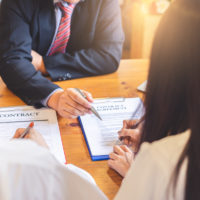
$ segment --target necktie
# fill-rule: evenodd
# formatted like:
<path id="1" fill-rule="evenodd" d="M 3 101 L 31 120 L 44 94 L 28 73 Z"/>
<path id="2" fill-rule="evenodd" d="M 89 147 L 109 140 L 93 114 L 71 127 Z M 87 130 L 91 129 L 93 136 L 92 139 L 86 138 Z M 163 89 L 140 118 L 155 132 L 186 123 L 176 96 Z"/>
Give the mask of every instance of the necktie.
<path id="1" fill-rule="evenodd" d="M 52 46 L 49 54 L 50 56 L 55 54 L 59 52 L 64 53 L 67 46 L 68 41 L 70 36 L 70 29 L 71 17 L 75 4 L 69 4 L 68 7 L 64 7 L 62 3 L 60 2 L 56 4 L 61 10 L 62 12 L 62 17 L 59 26 L 56 36 L 55 40 Z"/>

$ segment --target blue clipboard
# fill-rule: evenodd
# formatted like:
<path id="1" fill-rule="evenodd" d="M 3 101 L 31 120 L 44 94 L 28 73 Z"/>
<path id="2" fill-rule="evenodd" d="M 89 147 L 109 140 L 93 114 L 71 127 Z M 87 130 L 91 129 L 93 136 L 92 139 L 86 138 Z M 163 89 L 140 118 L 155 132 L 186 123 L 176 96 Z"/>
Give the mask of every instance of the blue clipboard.
<path id="1" fill-rule="evenodd" d="M 89 144 L 86 136 L 82 122 L 80 117 L 78 117 L 78 118 L 82 131 L 83 134 L 86 142 L 86 144 L 88 148 L 90 156 L 92 160 L 93 161 L 108 160 L 109 159 L 109 155 L 103 155 L 93 156 L 91 152 Z"/>

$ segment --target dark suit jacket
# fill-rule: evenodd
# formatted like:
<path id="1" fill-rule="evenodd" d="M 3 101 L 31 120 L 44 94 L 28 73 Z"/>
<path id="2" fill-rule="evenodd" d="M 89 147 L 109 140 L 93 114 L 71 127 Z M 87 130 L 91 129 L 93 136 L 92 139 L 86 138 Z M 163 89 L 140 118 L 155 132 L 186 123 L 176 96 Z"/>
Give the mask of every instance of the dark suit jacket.
<path id="1" fill-rule="evenodd" d="M 59 87 L 48 80 L 35 70 L 32 64 L 31 49 L 36 51 L 43 56 L 45 66 L 53 81 L 57 81 L 111 73 L 117 70 L 121 55 L 123 40 L 123 33 L 121 25 L 120 12 L 118 4 L 118 0 L 85 0 L 77 4 L 73 13 L 71 24 L 71 36 L 65 54 L 59 53 L 53 56 L 45 56 L 52 41 L 55 29 L 55 16 L 53 0 L 3 0 L 1 4 L 0 13 L 0 74 L 10 90 L 11 90 L 24 101 L 28 104 L 35 105 L 41 102 L 47 96 L 55 89 Z"/>

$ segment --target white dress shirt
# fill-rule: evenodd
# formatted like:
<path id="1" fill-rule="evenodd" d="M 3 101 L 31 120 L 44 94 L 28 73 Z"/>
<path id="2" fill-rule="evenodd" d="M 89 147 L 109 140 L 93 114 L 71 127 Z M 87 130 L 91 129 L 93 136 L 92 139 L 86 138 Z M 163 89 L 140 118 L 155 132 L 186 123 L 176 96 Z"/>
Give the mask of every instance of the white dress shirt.
<path id="1" fill-rule="evenodd" d="M 55 17 L 56 25 L 54 35 L 52 40 L 51 45 L 50 45 L 48 50 L 46 56 L 48 56 L 55 40 L 56 38 L 57 33 L 59 26 L 62 15 L 62 12 L 58 6 L 55 6 Z M 57 89 L 56 89 L 52 92 L 44 99 L 41 102 L 43 106 L 47 106 L 47 103 L 49 99 L 55 92 L 59 91 L 63 91 L 63 89 L 59 88 Z M 54 0 L 54 4 L 57 4 L 55 3 L 60 2 L 66 7 L 68 6 L 68 3 L 62 0 Z"/>

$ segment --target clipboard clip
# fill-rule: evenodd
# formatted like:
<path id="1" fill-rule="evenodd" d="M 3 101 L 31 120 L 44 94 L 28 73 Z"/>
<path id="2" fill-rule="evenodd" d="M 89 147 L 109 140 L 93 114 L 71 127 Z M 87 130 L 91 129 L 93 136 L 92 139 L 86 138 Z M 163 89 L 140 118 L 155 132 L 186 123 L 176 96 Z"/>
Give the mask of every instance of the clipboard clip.
<path id="1" fill-rule="evenodd" d="M 94 104 L 104 103 L 115 102 L 123 102 L 127 99 L 123 97 L 110 97 L 112 98 L 106 97 L 108 98 L 96 98 L 94 102 Z"/>

